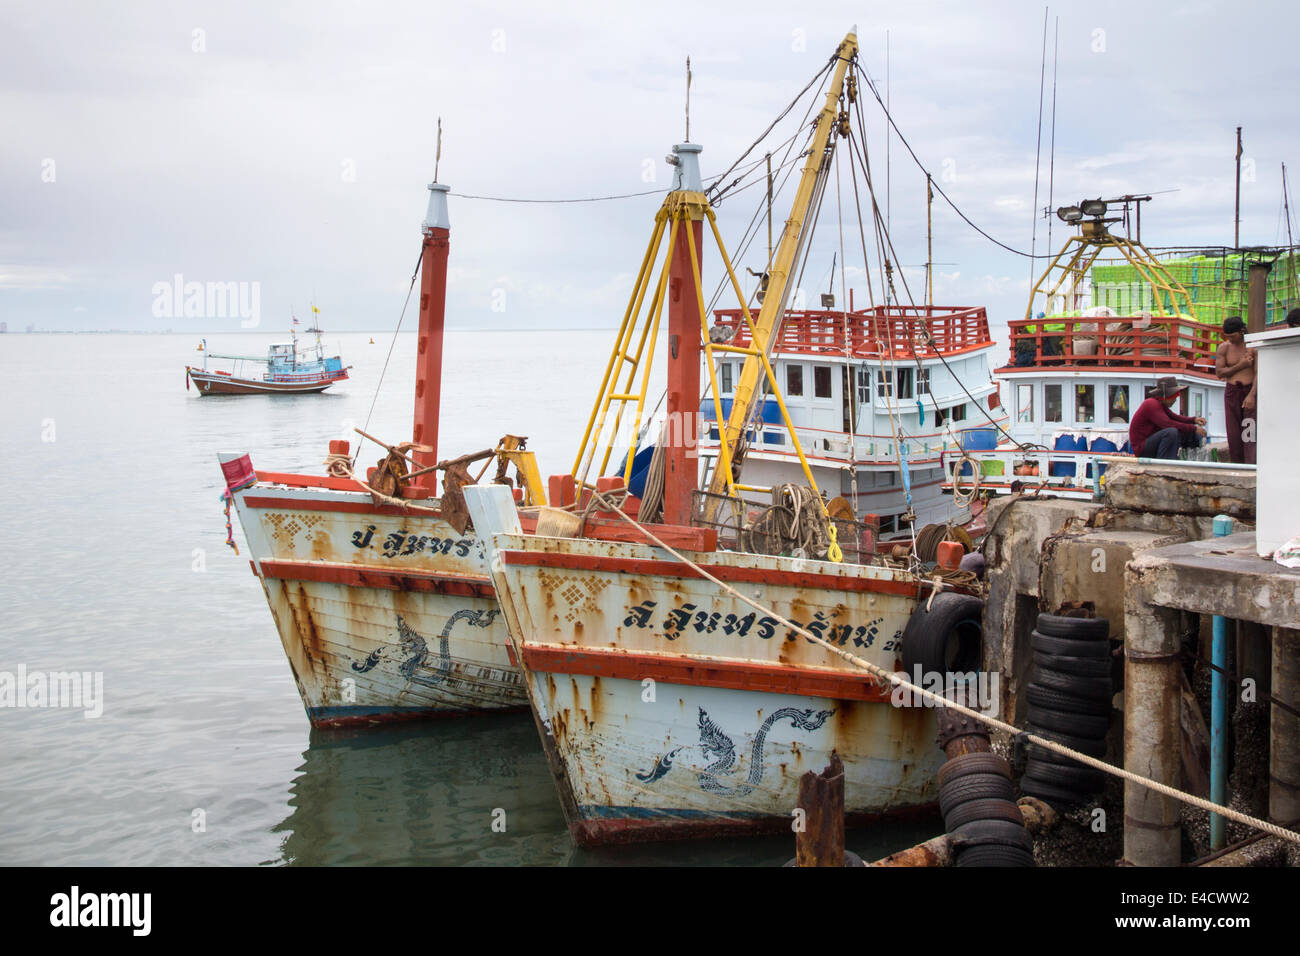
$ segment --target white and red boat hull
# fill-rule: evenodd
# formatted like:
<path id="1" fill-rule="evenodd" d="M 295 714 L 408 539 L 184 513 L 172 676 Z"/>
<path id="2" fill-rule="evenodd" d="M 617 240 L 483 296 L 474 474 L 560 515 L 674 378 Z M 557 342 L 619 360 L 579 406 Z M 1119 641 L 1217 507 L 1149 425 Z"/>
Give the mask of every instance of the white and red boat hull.
<path id="1" fill-rule="evenodd" d="M 187 367 L 187 375 L 200 395 L 235 394 L 286 394 L 322 392 L 338 382 L 348 378 L 346 371 L 326 373 L 328 377 L 304 376 L 302 381 L 275 381 L 242 378 L 227 374 L 212 372 Z"/>
<path id="2" fill-rule="evenodd" d="M 936 723 L 931 710 L 893 706 L 888 686 L 760 613 L 653 546 L 499 533 L 493 539 L 492 574 L 573 838 L 582 845 L 752 832 L 790 827 L 801 774 L 824 768 L 833 752 L 842 758 L 846 775 L 845 810 L 853 823 L 879 816 L 922 812 L 937 799 L 936 773 L 944 757 L 935 744 Z M 917 602 L 916 579 L 885 569 L 735 553 L 690 554 L 717 577 L 791 620 L 892 671 L 898 664 L 900 636 Z"/>
<path id="3" fill-rule="evenodd" d="M 527 705 L 519 671 L 510 660 L 507 635 L 486 569 L 481 546 L 472 533 L 458 534 L 441 516 L 373 504 L 370 494 L 325 487 L 293 487 L 260 477 L 259 483 L 234 493 L 234 502 L 252 552 L 251 563 L 262 584 L 307 714 L 313 726 L 335 726 L 519 709 Z M 314 479 L 322 485 L 345 485 L 343 479 Z"/>

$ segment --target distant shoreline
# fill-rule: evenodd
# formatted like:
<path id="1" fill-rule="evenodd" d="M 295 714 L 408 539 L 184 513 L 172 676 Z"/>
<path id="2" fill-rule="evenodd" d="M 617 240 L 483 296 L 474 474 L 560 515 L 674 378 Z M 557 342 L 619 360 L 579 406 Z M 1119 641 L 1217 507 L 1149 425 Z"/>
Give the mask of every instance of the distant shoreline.
<path id="1" fill-rule="evenodd" d="M 35 329 L 30 331 L 23 330 L 0 332 L 0 336 L 47 335 L 155 335 L 196 336 L 267 335 L 281 336 L 288 334 L 288 330 L 188 330 L 184 331 L 170 330 L 132 330 L 128 329 L 86 330 Z M 552 332 L 591 331 L 602 332 L 617 331 L 614 326 L 566 327 L 561 328 L 547 327 L 518 327 L 502 328 L 456 327 L 448 326 L 446 332 L 492 333 L 497 332 Z M 372 329 L 340 329 L 323 331 L 323 337 L 338 334 L 390 335 L 389 331 Z M 417 329 L 411 328 L 400 334 L 415 334 Z"/>

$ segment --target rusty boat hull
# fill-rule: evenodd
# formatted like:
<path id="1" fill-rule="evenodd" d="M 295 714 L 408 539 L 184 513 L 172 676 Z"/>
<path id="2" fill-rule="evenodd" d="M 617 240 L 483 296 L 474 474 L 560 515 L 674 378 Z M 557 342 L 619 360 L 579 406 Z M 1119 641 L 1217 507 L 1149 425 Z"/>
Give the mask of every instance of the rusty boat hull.
<path id="1" fill-rule="evenodd" d="M 492 536 L 491 571 L 571 834 L 581 846 L 783 830 L 792 824 L 801 774 L 823 768 L 835 752 L 845 763 L 845 815 L 851 824 L 887 816 L 932 814 L 943 755 L 935 745 L 937 725 L 933 709 L 893 705 L 889 686 L 785 628 L 653 546 L 505 533 Z M 902 632 L 917 602 L 917 579 L 889 569 L 736 553 L 688 554 L 718 577 L 790 620 L 887 669 L 896 669 Z"/>
<path id="2" fill-rule="evenodd" d="M 520 671 L 511 661 L 508 636 L 486 568 L 483 549 L 472 533 L 460 534 L 438 515 L 373 504 L 370 494 L 345 489 L 343 479 L 302 479 L 312 485 L 293 485 L 293 476 L 261 474 L 257 483 L 234 493 L 234 505 L 252 553 L 250 564 L 261 583 L 310 723 L 316 727 L 332 727 L 525 709 L 527 704 Z"/>

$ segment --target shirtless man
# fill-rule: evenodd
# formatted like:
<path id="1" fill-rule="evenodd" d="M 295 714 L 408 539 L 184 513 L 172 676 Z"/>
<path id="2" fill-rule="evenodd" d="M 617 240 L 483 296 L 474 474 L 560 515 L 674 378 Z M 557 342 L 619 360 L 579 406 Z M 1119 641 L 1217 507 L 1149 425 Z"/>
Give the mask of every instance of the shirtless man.
<path id="1" fill-rule="evenodd" d="M 1239 316 L 1230 316 L 1223 323 L 1224 342 L 1220 345 L 1216 357 L 1216 376 L 1227 381 L 1224 398 L 1227 436 L 1230 460 L 1235 463 L 1256 463 L 1256 444 L 1254 440 L 1254 424 L 1256 397 L 1253 393 L 1256 375 L 1255 350 L 1247 348 L 1244 342 L 1245 325 Z M 1251 424 L 1249 442 L 1244 439 L 1244 425 L 1248 420 Z M 1251 407 L 1245 408 L 1248 400 Z"/>

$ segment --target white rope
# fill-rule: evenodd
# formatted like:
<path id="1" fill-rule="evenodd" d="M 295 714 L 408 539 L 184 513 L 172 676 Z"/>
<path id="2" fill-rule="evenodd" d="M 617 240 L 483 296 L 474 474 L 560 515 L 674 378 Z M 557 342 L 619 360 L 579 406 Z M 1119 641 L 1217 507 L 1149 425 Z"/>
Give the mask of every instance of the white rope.
<path id="1" fill-rule="evenodd" d="M 1293 843 L 1300 844 L 1300 834 L 1225 806 L 1220 805 L 1110 764 L 1019 728 L 993 717 L 959 704 L 914 684 L 900 676 L 838 647 L 726 584 L 695 562 L 678 552 L 601 495 L 596 493 L 608 508 L 682 563 L 726 592 L 810 641 L 820 645 L 850 663 L 897 687 L 902 687 L 939 707 L 944 707 L 1017 737 L 1022 736 L 1036 745 L 1071 758 L 1091 767 L 1146 787 L 1164 796 L 1176 799 L 1242 824 L 1258 829 Z"/>
<path id="2" fill-rule="evenodd" d="M 965 508 L 972 504 L 979 491 L 982 477 L 982 463 L 963 450 L 962 458 L 954 468 L 952 482 L 952 495 L 954 503 L 958 508 Z M 962 490 L 960 484 L 961 465 L 968 461 L 972 466 L 973 483 L 968 493 Z"/>

